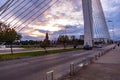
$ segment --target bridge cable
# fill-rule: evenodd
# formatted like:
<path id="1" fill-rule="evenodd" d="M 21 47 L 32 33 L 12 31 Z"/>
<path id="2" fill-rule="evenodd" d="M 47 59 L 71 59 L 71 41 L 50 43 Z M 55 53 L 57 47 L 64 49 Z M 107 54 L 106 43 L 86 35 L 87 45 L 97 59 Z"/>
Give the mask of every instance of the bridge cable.
<path id="1" fill-rule="evenodd" d="M 96 17 L 94 18 L 98 20 L 97 21 L 96 24 L 97 22 L 96 28 L 97 26 L 98 38 L 100 38 L 102 37 L 101 29 L 101 27 L 100 24 L 101 26 L 100 21 L 100 13 L 99 15 L 100 11 L 97 3 L 97 1 L 95 1 L 96 6 L 95 7 L 96 10 L 98 11 Z"/>
<path id="2" fill-rule="evenodd" d="M 52 4 L 39 15 L 35 18 L 34 18 L 32 22 L 35 20 L 35 19 L 39 17 L 46 11 L 59 1 L 60 0 L 57 0 Z M 19 33 L 23 28 L 24 30 L 25 26 L 18 31 Z M 27 25 L 31 23 L 31 22 L 27 24 Z"/>
<path id="3" fill-rule="evenodd" d="M 0 16 L 7 11 L 8 8 L 14 0 L 10 0 L 12 1 L 10 2 L 5 6 L 3 7 L 5 8 L 2 12 L 1 14 L 0 12 Z"/>
<path id="4" fill-rule="evenodd" d="M 8 13 L 8 14 L 5 15 L 0 18 L 2 19 L 8 15 L 10 13 L 8 12 L 7 12 L 8 10 L 8 9 L 12 8 L 15 4 L 19 2 L 21 0 L 17 0 L 7 8 L 7 11 L 4 13 Z"/>
<path id="5" fill-rule="evenodd" d="M 99 22 L 101 26 L 100 25 L 101 29 L 101 34 L 102 34 L 101 38 L 104 38 L 105 33 L 103 32 L 105 32 L 103 28 L 104 27 L 103 22 L 103 16 L 101 12 L 102 12 L 102 8 L 101 10 L 100 5 L 98 2 L 100 1 L 97 0 L 96 2 L 99 12 L 100 21 Z"/>
<path id="6" fill-rule="evenodd" d="M 22 23 L 16 27 L 14 28 L 18 28 L 22 26 L 20 25 L 23 25 L 25 23 L 32 17 L 40 11 L 50 3 L 53 1 L 49 0 L 50 1 L 46 4 L 36 12 L 35 13 L 31 15 L 32 16 L 27 19 Z M 44 1 L 41 3 L 39 4 L 42 4 L 44 2 L 46 2 Z M 36 6 L 36 7 L 40 7 L 38 6 L 40 5 Z M 36 9 L 35 7 L 34 10 Z M 27 13 L 27 15 L 28 15 L 28 14 Z M 37 18 L 38 18 L 38 17 L 37 16 Z"/>
<path id="7" fill-rule="evenodd" d="M 14 12 L 10 17 L 9 15 L 9 19 L 8 17 L 5 21 L 9 20 L 10 18 L 20 11 L 26 6 L 30 3 L 31 3 L 32 0 L 31 0 L 28 2 L 23 6 L 19 9 L 19 11 Z M 24 11 L 23 10 L 23 12 L 24 12 Z"/>
<path id="8" fill-rule="evenodd" d="M 23 14 L 26 13 L 26 15 L 25 15 L 21 19 L 19 19 L 19 21 L 16 22 L 16 23 L 14 23 L 14 25 L 12 25 L 14 27 L 17 23 L 24 18 L 27 17 L 27 15 L 29 15 L 31 11 L 32 13 L 33 9 L 28 12 L 27 11 L 32 7 L 34 6 L 34 4 L 36 4 L 39 0 L 38 0 L 35 2 L 30 7 L 27 8 L 21 13 L 18 16 L 8 23 L 12 23 L 16 19 L 19 17 Z M 39 4 L 40 5 L 40 4 Z M 27 12 L 27 13 L 26 12 Z"/>
<path id="9" fill-rule="evenodd" d="M 10 1 L 11 0 L 7 0 L 0 8 L 0 11 L 2 11 L 5 7 Z"/>
<path id="10" fill-rule="evenodd" d="M 22 2 L 23 3 L 27 0 L 24 0 L 20 2 L 16 7 L 11 10 L 10 9 L 9 13 L 2 17 L 3 18 L 7 17 L 9 14 L 10 13 L 16 9 L 17 9 L 17 6 L 18 8 L 21 4 L 22 6 Z"/>

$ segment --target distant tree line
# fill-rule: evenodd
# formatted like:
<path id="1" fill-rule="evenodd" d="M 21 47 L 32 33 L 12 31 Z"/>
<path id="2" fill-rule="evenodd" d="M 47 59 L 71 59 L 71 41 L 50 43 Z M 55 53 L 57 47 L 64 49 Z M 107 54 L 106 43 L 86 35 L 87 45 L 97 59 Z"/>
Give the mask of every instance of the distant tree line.
<path id="1" fill-rule="evenodd" d="M 8 25 L 2 22 L 0 22 L 0 43 L 5 43 L 5 45 L 10 45 L 11 51 L 12 54 L 13 52 L 12 47 L 14 46 L 12 45 L 17 45 L 23 47 L 40 47 L 44 49 L 46 51 L 47 51 L 46 48 L 49 47 L 56 47 L 61 45 L 62 46 L 65 48 L 69 45 L 71 45 L 74 47 L 72 48 L 77 48 L 78 45 L 83 45 L 84 41 L 76 38 L 74 35 L 70 37 L 67 35 L 58 35 L 60 36 L 56 39 L 58 40 L 54 40 L 50 41 L 49 38 L 49 36 L 47 32 L 45 38 L 45 39 L 40 41 L 30 40 L 24 40 L 26 41 L 21 40 L 22 36 L 21 34 L 16 32 L 14 28 L 11 28 L 14 26 L 10 27 L 12 26 L 8 24 Z"/>
<path id="2" fill-rule="evenodd" d="M 78 39 L 74 36 L 74 35 L 69 38 L 67 35 L 60 35 L 58 38 L 57 43 L 59 44 L 63 44 L 64 48 L 68 47 L 66 46 L 68 45 L 72 45 L 74 47 L 72 48 L 77 48 L 78 45 L 83 45 L 84 44 L 84 40 Z"/>
<path id="3" fill-rule="evenodd" d="M 12 44 L 16 45 L 39 45 L 42 41 L 29 40 L 23 40 L 25 41 L 22 40 L 20 41 L 17 42 L 17 41 Z"/>
<path id="4" fill-rule="evenodd" d="M 79 45 L 83 45 L 84 41 L 80 39 L 78 39 L 74 36 L 69 37 L 66 35 L 58 35 L 60 36 L 56 39 L 58 40 L 50 40 L 45 38 L 45 39 L 40 41 L 36 40 L 26 40 L 22 41 L 21 39 L 20 41 L 16 41 L 12 44 L 16 45 L 20 45 L 22 47 L 27 48 L 36 47 L 40 47 L 44 49 L 45 51 L 47 47 L 54 47 L 63 46 L 65 50 L 65 48 L 69 45 L 69 46 L 73 46 L 73 48 L 77 48 L 78 46 Z"/>

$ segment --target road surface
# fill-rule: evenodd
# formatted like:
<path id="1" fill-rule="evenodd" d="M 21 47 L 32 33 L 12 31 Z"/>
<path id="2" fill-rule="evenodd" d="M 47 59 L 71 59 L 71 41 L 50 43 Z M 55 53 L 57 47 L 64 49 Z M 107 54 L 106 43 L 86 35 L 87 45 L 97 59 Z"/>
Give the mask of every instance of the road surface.
<path id="1" fill-rule="evenodd" d="M 20 59 L 5 61 L 0 62 L 0 80 L 45 80 L 46 71 L 47 72 L 53 70 L 54 70 L 54 78 L 60 77 L 60 76 L 69 71 L 69 66 L 71 62 L 78 62 L 82 59 L 89 55 L 97 53 L 104 50 L 105 49 L 110 47 L 112 46 L 107 46 L 109 47 L 99 49 L 95 49 L 87 51 L 83 50 L 79 50 L 75 51 L 67 52 L 62 53 L 54 54 L 47 55 L 34 57 L 28 58 Z"/>

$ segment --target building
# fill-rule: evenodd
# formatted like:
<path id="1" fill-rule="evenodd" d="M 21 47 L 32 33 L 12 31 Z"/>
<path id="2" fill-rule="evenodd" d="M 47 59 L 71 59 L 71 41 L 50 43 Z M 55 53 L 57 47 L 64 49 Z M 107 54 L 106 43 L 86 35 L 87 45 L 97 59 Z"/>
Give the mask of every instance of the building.
<path id="1" fill-rule="evenodd" d="M 83 40 L 84 40 L 84 35 L 80 35 L 80 39 Z"/>

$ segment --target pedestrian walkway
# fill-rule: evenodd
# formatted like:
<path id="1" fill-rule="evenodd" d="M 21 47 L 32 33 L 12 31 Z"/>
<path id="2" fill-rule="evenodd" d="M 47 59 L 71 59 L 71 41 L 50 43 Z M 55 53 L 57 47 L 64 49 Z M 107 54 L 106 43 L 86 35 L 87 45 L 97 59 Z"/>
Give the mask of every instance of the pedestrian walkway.
<path id="1" fill-rule="evenodd" d="M 73 76 L 72 77 L 68 76 L 61 80 L 120 80 L 120 47 L 116 47 L 116 48 L 106 54 L 98 59 L 98 60 L 94 62 L 96 63 L 91 64 L 87 67 L 84 68 L 80 70 Z"/>

